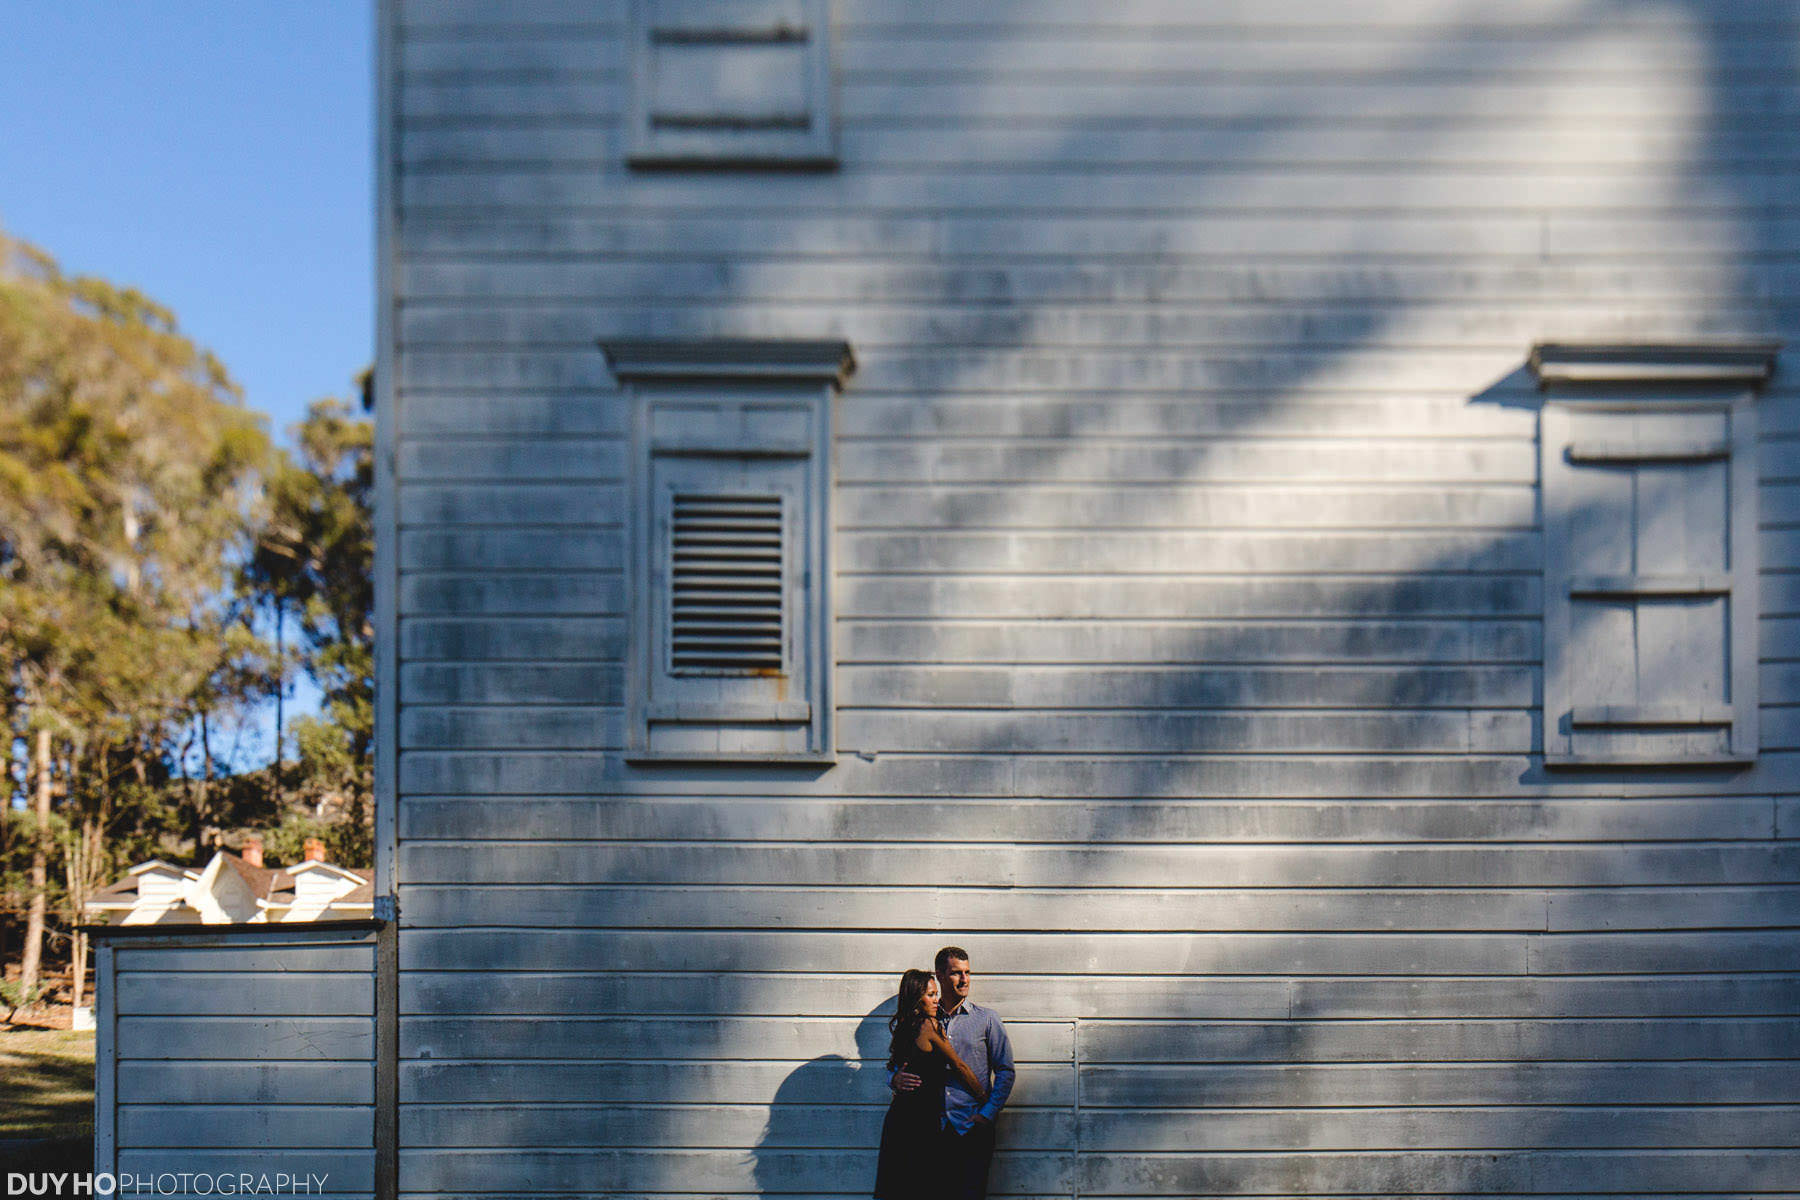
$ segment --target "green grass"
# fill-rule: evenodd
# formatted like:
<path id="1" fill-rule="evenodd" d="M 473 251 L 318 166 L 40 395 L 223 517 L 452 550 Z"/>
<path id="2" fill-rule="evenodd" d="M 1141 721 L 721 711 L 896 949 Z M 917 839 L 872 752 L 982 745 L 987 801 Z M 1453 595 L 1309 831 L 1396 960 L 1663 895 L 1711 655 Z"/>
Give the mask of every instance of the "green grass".
<path id="1" fill-rule="evenodd" d="M 93 1133 L 94 1033 L 0 1026 L 0 1140 L 91 1138 Z"/>

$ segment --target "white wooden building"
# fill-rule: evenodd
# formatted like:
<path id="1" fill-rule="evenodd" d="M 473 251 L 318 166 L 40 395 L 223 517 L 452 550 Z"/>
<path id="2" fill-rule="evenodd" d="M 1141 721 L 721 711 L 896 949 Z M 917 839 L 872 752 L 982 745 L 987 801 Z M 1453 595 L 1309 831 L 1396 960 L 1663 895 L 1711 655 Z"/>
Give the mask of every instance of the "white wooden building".
<path id="1" fill-rule="evenodd" d="M 398 955 L 379 988 L 375 1110 L 395 1113 L 386 1186 L 406 1195 L 866 1196 L 885 1096 L 883 1007 L 901 970 L 960 942 L 1022 1059 L 992 1186 L 1015 1196 L 1773 1195 L 1800 1192 L 1800 572 L 1800 396 L 1778 346 L 1800 331 L 1800 10 L 1786 0 L 990 0 L 382 0 L 380 895 L 398 897 Z"/>
<path id="2" fill-rule="evenodd" d="M 251 837 L 238 853 L 219 848 L 202 868 L 180 867 L 155 858 L 132 867 L 123 878 L 94 894 L 84 905 L 87 918 L 102 925 L 130 926 L 248 924 L 370 919 L 373 909 L 373 890 L 367 869 L 360 873 L 327 861 L 322 840 L 306 838 L 302 861 L 286 867 L 265 866 L 262 840 Z"/>

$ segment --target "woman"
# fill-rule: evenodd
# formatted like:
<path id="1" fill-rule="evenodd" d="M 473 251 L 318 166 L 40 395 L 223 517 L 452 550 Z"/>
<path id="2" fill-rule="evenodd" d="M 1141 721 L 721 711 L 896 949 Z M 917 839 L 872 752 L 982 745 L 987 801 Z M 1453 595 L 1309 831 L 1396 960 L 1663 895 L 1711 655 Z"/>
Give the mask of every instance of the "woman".
<path id="1" fill-rule="evenodd" d="M 889 1021 L 891 1036 L 888 1072 L 904 1071 L 917 1075 L 922 1083 L 914 1090 L 895 1093 L 882 1128 L 874 1197 L 879 1200 L 935 1200 L 945 1192 L 942 1140 L 943 1093 L 948 1073 L 954 1069 L 967 1089 L 979 1100 L 985 1098 L 986 1089 L 955 1052 L 937 1025 L 940 990 L 936 976 L 926 970 L 908 969 L 901 978 L 895 1014 Z"/>

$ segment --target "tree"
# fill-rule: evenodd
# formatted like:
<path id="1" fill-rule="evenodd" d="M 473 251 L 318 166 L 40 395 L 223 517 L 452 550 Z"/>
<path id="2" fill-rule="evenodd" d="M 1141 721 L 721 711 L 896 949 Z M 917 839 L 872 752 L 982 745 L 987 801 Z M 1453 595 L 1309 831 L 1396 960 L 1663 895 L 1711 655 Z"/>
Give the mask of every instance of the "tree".
<path id="1" fill-rule="evenodd" d="M 277 452 L 218 361 L 182 334 L 172 314 L 135 291 L 63 273 L 47 255 L 0 234 L 0 721 L 8 751 L 0 815 L 0 947 L 15 928 L 23 934 L 20 979 L 0 982 L 14 1000 L 36 992 L 48 934 L 60 914 L 79 923 L 87 897 L 126 865 L 150 856 L 201 855 L 234 828 L 254 824 L 278 857 L 296 858 L 303 837 L 321 836 L 335 859 L 353 867 L 369 862 L 372 789 L 372 541 L 373 437 L 370 422 L 345 401 L 319 400 L 295 429 L 295 453 Z M 324 710 L 293 723 L 297 762 L 248 771 L 219 757 L 220 732 L 245 726 L 288 672 L 290 654 L 263 634 L 271 627 L 298 633 L 293 662 L 318 682 Z M 85 955 L 78 935 L 69 941 L 77 981 Z"/>
<path id="2" fill-rule="evenodd" d="M 37 981 L 59 832 L 74 829 L 75 871 L 65 873 L 73 901 L 114 865 L 104 848 L 120 814 L 114 803 L 124 786 L 146 787 L 184 766 L 183 735 L 197 723 L 203 737 L 215 710 L 248 700 L 263 651 L 227 587 L 231 565 L 246 554 L 253 500 L 270 455 L 269 438 L 219 361 L 182 334 L 172 313 L 134 290 L 64 273 L 43 252 L 0 234 L 0 662 L 5 663 L 11 734 L 31 747 L 26 767 L 33 811 L 23 826 L 30 848 L 23 883 L 26 928 L 21 983 L 28 991 Z"/>
<path id="3" fill-rule="evenodd" d="M 276 608 L 278 624 L 286 613 L 293 613 L 304 649 L 303 666 L 323 693 L 323 714 L 293 723 L 298 762 L 292 790 L 313 802 L 313 812 L 295 827 L 272 834 L 271 851 L 302 836 L 322 835 L 334 859 L 346 865 L 367 865 L 371 851 L 373 695 L 373 425 L 340 399 L 323 399 L 312 403 L 303 422 L 294 427 L 298 459 L 281 462 L 268 481 L 265 519 L 245 571 L 246 584 Z"/>

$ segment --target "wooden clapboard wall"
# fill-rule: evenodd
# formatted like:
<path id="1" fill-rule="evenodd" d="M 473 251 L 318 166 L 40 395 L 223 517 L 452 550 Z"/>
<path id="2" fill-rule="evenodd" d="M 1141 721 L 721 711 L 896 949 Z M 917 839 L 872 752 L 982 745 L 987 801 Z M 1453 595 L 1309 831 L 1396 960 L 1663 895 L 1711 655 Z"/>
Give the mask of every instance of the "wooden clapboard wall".
<path id="1" fill-rule="evenodd" d="M 1773 1194 L 1800 1189 L 1800 679 L 1799 392 L 1781 371 L 1760 400 L 1760 753 L 1746 770 L 1558 773 L 1543 767 L 1538 397 L 1523 363 L 1533 342 L 1797 335 L 1795 11 L 1783 0 L 1455 3 L 1450 0 L 834 0 L 836 169 L 802 172 L 627 168 L 625 0 L 389 0 L 395 438 L 398 608 L 401 1190 L 407 1194 L 866 1195 L 884 1099 L 882 1007 L 899 972 L 953 940 L 973 951 L 979 997 L 1009 1018 L 1022 1065 L 993 1186 L 1028 1196 Z M 623 763 L 627 412 L 597 338 L 845 338 L 860 363 L 835 415 L 836 765 L 827 770 L 636 767 Z"/>
<path id="2" fill-rule="evenodd" d="M 375 933 L 362 928 L 238 927 L 132 928 L 98 934 L 96 1037 L 96 1172 L 115 1176 L 119 1192 L 179 1196 L 292 1192 L 304 1180 L 303 1194 L 361 1200 L 376 1195 Z"/>

